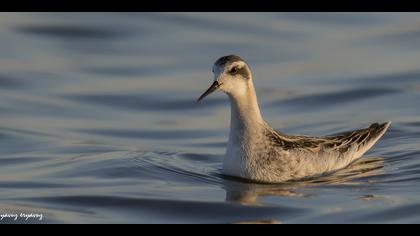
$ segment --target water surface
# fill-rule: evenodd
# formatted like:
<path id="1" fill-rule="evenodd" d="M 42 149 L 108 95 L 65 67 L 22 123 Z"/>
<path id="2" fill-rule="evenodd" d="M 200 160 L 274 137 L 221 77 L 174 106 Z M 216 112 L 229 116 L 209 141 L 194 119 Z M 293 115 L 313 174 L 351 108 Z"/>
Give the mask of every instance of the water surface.
<path id="1" fill-rule="evenodd" d="M 0 213 L 43 213 L 43 221 L 18 219 L 19 223 L 323 223 L 420 223 L 420 66 L 420 15 L 416 13 L 0 13 Z M 195 103 L 196 98 L 208 87 L 212 79 L 211 66 L 217 58 L 232 53 L 240 55 L 247 60 L 251 67 L 263 115 L 272 126 L 287 133 L 325 135 L 366 127 L 374 122 L 393 120 L 391 128 L 366 156 L 349 168 L 331 176 L 299 182 L 271 185 L 251 183 L 222 177 L 220 171 L 227 140 L 230 114 L 228 101 L 222 93 L 215 93 L 200 104 Z M 15 221 L 5 218 L 0 223 Z"/>

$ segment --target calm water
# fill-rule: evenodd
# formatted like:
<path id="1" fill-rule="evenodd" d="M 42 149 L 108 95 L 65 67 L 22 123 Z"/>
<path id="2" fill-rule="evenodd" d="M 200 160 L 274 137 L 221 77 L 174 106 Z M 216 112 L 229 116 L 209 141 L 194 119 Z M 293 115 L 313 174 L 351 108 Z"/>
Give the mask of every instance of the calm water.
<path id="1" fill-rule="evenodd" d="M 0 213 L 43 213 L 43 220 L 19 218 L 17 222 L 40 223 L 233 223 L 248 222 L 283 223 L 420 223 L 420 13 L 383 13 L 367 14 L 345 13 L 284 13 L 280 14 L 252 13 L 183 13 L 0 13 Z M 273 185 L 252 184 L 224 178 L 220 174 L 228 133 L 230 115 L 228 100 L 221 92 L 214 94 L 200 104 L 195 103 L 196 98 L 208 87 L 212 79 L 211 66 L 218 57 L 234 52 L 246 59 L 251 67 L 263 115 L 272 126 L 285 132 L 313 135 L 324 135 L 365 127 L 374 122 L 392 120 L 393 124 L 388 132 L 360 162 L 333 176 L 308 181 Z M 9 218 L 4 218 L 0 223 L 15 222 Z"/>

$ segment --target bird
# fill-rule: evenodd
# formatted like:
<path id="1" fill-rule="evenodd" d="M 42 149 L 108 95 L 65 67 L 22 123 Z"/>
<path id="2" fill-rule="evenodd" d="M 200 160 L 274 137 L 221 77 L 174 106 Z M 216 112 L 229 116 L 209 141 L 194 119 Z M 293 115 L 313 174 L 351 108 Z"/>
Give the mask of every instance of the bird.
<path id="1" fill-rule="evenodd" d="M 212 85 L 196 100 L 199 102 L 218 89 L 223 92 L 229 97 L 231 111 L 229 136 L 222 168 L 222 175 L 244 179 L 249 181 L 267 183 L 279 183 L 323 176 L 330 174 L 347 167 L 352 163 L 360 158 L 381 138 L 390 126 L 391 120 L 384 123 L 373 123 L 369 127 L 337 134 L 317 137 L 313 136 L 285 134 L 271 127 L 263 118 L 259 106 L 250 68 L 245 60 L 236 55 L 227 55 L 216 60 L 212 68 L 214 79 Z"/>

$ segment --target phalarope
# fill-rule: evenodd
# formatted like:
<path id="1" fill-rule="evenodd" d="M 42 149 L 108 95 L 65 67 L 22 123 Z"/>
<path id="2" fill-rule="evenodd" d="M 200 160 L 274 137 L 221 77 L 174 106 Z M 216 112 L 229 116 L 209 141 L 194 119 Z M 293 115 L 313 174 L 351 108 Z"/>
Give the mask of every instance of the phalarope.
<path id="1" fill-rule="evenodd" d="M 316 137 L 297 135 L 287 135 L 273 129 L 264 120 L 260 111 L 250 69 L 247 64 L 240 56 L 230 55 L 219 58 L 213 65 L 214 83 L 198 98 L 197 102 L 213 92 L 219 89 L 226 93 L 230 99 L 231 111 L 230 134 L 224 161 L 222 173 L 229 176 L 233 176 L 260 182 L 276 183 L 318 176 L 330 173 L 346 167 L 365 153 L 379 140 L 390 126 L 391 122 L 379 124 L 375 123 L 364 129 L 346 132 L 334 136 Z"/>

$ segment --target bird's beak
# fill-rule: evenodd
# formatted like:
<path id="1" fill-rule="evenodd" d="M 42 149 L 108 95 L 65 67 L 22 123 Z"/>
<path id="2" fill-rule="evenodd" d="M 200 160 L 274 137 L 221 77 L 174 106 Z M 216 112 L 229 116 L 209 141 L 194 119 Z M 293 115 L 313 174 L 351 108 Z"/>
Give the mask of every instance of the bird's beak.
<path id="1" fill-rule="evenodd" d="M 217 81 L 214 81 L 212 85 L 197 99 L 197 102 L 199 102 L 208 95 L 215 91 L 219 88 L 221 84 L 216 80 Z"/>

